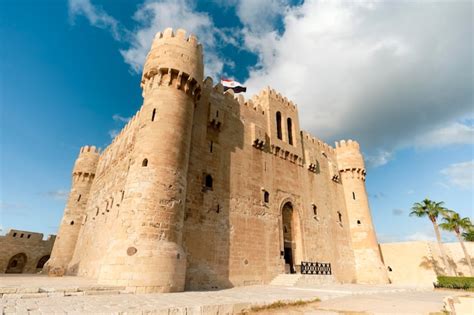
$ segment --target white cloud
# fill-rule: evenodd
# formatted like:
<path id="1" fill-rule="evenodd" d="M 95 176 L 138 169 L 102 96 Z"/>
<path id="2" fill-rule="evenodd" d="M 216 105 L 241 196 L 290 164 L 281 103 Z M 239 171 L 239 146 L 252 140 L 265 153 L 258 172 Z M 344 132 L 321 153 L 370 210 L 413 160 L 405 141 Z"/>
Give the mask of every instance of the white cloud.
<path id="1" fill-rule="evenodd" d="M 224 64 L 231 61 L 227 61 L 219 55 L 219 48 L 223 45 L 239 46 L 235 33 L 240 33 L 234 30 L 216 28 L 210 16 L 206 13 L 196 11 L 194 2 L 186 0 L 145 0 L 132 17 L 138 25 L 132 30 L 127 30 L 115 19 L 106 13 L 102 8 L 95 6 L 88 0 L 69 0 L 69 9 L 71 17 L 83 14 L 93 26 L 109 30 L 115 39 L 124 42 L 129 47 L 120 50 L 125 62 L 129 65 L 134 72 L 139 73 L 142 69 L 147 54 L 150 49 L 155 34 L 169 27 L 176 29 L 181 28 L 197 36 L 204 49 L 205 74 L 217 80 L 223 72 Z"/>
<path id="2" fill-rule="evenodd" d="M 85 16 L 88 20 L 90 24 L 96 27 L 109 30 L 113 36 L 117 40 L 121 38 L 121 33 L 119 29 L 120 26 L 117 20 L 110 16 L 101 8 L 92 4 L 90 0 L 69 0 L 69 12 L 71 20 L 74 21 L 75 17 L 79 15 Z"/>
<path id="3" fill-rule="evenodd" d="M 460 144 L 474 144 L 474 125 L 465 124 L 458 122 L 454 122 L 438 129 L 435 129 L 428 132 L 417 137 L 415 141 L 415 145 L 420 148 L 435 148 L 442 147 L 447 145 Z"/>
<path id="4" fill-rule="evenodd" d="M 405 240 L 408 241 L 435 241 L 434 233 L 420 232 L 416 232 L 412 234 L 405 237 Z"/>
<path id="5" fill-rule="evenodd" d="M 283 19 L 284 31 L 281 35 L 272 30 L 266 32 L 252 31 L 251 27 L 246 27 L 245 42 L 248 49 L 257 53 L 259 57 L 259 66 L 250 71 L 250 76 L 246 83 L 250 93 L 255 93 L 266 85 L 271 85 L 298 104 L 302 127 L 327 141 L 351 137 L 358 139 L 364 149 L 373 154 L 382 153 L 372 160 L 379 165 L 385 163 L 393 150 L 406 145 L 413 146 L 417 135 L 429 134 L 437 127 L 465 116 L 472 110 L 472 46 L 472 2 L 370 2 L 363 5 L 359 2 L 305 1 L 301 6 L 286 9 Z M 446 136 L 442 141 L 447 144 L 454 138 Z M 461 132 L 462 126 L 457 125 L 449 127 Z M 449 134 L 448 130 L 443 130 L 442 134 Z"/>
<path id="6" fill-rule="evenodd" d="M 60 189 L 53 191 L 49 191 L 44 194 L 56 200 L 63 201 L 67 200 L 67 199 L 69 195 L 69 191 L 64 189 Z"/>
<path id="7" fill-rule="evenodd" d="M 112 129 L 108 131 L 108 134 L 112 140 L 113 139 L 120 133 L 120 130 L 118 129 Z"/>
<path id="8" fill-rule="evenodd" d="M 218 54 L 217 47 L 220 40 L 226 43 L 232 42 L 232 38 L 223 30 L 217 29 L 208 14 L 195 11 L 193 5 L 190 1 L 180 0 L 162 0 L 160 1 L 147 1 L 135 12 L 134 19 L 139 25 L 137 29 L 132 32 L 132 37 L 130 43 L 130 47 L 121 51 L 125 61 L 137 72 L 141 71 L 146 56 L 151 46 L 152 41 L 156 33 L 162 31 L 168 27 L 171 27 L 175 29 L 182 28 L 191 33 L 195 34 L 203 45 L 205 60 L 205 73 L 210 76 L 217 78 L 222 73 L 224 62 Z"/>
<path id="9" fill-rule="evenodd" d="M 378 150 L 378 151 L 371 155 L 367 155 L 366 157 L 366 161 L 369 167 L 377 167 L 382 166 L 386 164 L 391 160 L 393 159 L 393 154 L 394 153 L 383 150 Z"/>
<path id="10" fill-rule="evenodd" d="M 114 114 L 112 117 L 112 118 L 115 122 L 128 123 L 130 121 L 131 117 L 124 117 L 118 114 Z"/>
<path id="11" fill-rule="evenodd" d="M 463 162 L 449 165 L 446 169 L 441 170 L 441 174 L 443 174 L 451 185 L 455 186 L 462 189 L 469 190 L 473 190 L 474 166 L 474 160 Z"/>

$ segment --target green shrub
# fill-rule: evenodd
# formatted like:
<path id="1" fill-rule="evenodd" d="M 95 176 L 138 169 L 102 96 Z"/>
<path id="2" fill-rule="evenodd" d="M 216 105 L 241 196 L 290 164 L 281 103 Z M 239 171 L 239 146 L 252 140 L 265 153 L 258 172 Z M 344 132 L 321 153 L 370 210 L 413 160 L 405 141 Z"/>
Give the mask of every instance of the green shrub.
<path id="1" fill-rule="evenodd" d="M 456 277 L 442 276 L 438 276 L 437 279 L 437 283 L 434 283 L 435 288 L 441 288 L 460 289 L 467 290 L 474 289 L 474 277 Z"/>

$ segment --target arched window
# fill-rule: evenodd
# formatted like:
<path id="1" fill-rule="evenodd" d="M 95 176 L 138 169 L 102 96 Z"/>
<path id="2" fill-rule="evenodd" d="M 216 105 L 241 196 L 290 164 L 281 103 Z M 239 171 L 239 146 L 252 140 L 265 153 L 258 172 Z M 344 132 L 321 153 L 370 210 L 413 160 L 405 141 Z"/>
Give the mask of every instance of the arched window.
<path id="1" fill-rule="evenodd" d="M 153 122 L 155 120 L 156 112 L 156 107 L 154 110 L 153 108 L 151 121 Z"/>
<path id="2" fill-rule="evenodd" d="M 205 187 L 208 189 L 212 189 L 213 187 L 213 179 L 211 175 L 209 174 L 208 173 L 205 177 Z"/>
<path id="3" fill-rule="evenodd" d="M 278 111 L 276 114 L 276 119 L 277 133 L 277 137 L 278 139 L 282 140 L 282 134 L 281 117 L 281 113 Z"/>
<path id="4" fill-rule="evenodd" d="M 148 161 L 149 160 L 145 159 L 142 161 L 142 167 L 147 167 L 148 163 Z"/>
<path id="5" fill-rule="evenodd" d="M 293 145 L 292 130 L 292 122 L 291 118 L 287 118 L 287 125 L 288 137 L 288 141 L 290 145 Z"/>

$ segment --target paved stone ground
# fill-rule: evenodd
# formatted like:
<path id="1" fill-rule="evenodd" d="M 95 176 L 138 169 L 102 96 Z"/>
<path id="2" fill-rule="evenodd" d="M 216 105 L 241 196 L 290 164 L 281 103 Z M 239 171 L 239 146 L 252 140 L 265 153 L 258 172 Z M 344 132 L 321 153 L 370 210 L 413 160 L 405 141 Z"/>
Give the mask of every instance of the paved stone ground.
<path id="1" fill-rule="evenodd" d="M 10 277 L 0 276 L 0 291 L 16 289 L 18 293 L 4 293 L 0 302 L 0 310 L 5 314 L 82 314 L 86 313 L 103 314 L 200 314 L 235 314 L 249 309 L 253 306 L 270 304 L 277 301 L 312 300 L 317 297 L 323 301 L 319 303 L 313 303 L 304 307 L 268 311 L 266 314 L 335 314 L 349 311 L 392 314 L 427 314 L 431 312 L 439 312 L 443 306 L 443 297 L 450 295 L 463 294 L 450 291 L 437 291 L 396 286 L 334 285 L 296 287 L 266 286 L 257 286 L 241 287 L 217 291 L 172 293 L 162 294 L 124 294 L 120 288 L 109 287 L 105 288 L 99 287 L 92 281 L 75 277 L 51 278 L 36 276 L 24 276 Z M 76 290 L 77 295 L 66 296 L 69 290 Z M 38 292 L 34 293 L 27 293 L 30 289 Z M 86 293 L 92 291 L 92 296 Z"/>

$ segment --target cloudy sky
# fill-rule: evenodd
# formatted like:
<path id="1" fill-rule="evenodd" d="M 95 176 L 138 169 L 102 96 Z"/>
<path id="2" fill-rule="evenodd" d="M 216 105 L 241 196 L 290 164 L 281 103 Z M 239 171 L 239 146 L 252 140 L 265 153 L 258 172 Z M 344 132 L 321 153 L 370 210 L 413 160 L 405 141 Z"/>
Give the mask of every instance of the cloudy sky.
<path id="1" fill-rule="evenodd" d="M 473 87 L 473 1 L 365 1 L 359 2 L 267 0 L 160 0 L 29 0 L 7 0 L 2 2 L 0 13 L 0 31 L 3 47 L 0 51 L 0 74 L 1 138 L 0 227 L 3 233 L 11 227 L 54 234 L 59 224 L 70 184 L 70 171 L 80 146 L 91 143 L 104 148 L 142 103 L 139 86 L 140 72 L 154 34 L 169 26 L 194 32 L 203 44 L 205 52 L 205 73 L 216 80 L 223 76 L 241 81 L 248 87 L 247 98 L 269 84 L 298 104 L 302 128 L 330 143 L 340 139 L 357 139 L 366 155 L 368 170 L 367 186 L 379 241 L 433 239 L 430 223 L 425 220 L 407 217 L 411 204 L 426 197 L 440 201 L 465 216 L 473 215 L 474 137 Z"/>

